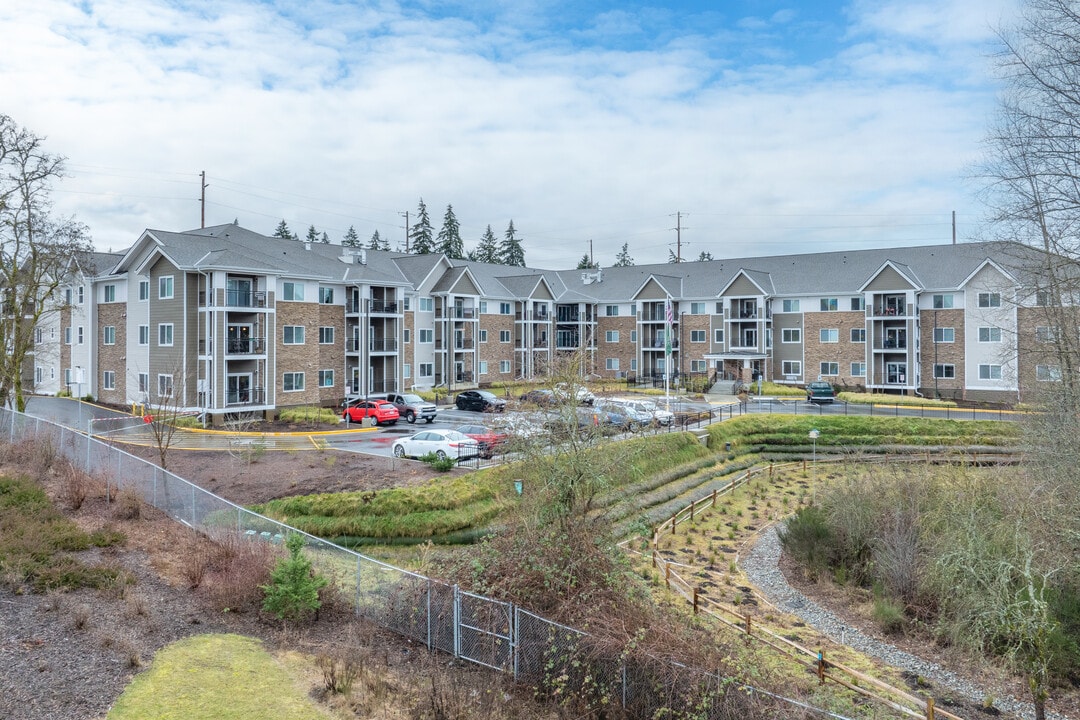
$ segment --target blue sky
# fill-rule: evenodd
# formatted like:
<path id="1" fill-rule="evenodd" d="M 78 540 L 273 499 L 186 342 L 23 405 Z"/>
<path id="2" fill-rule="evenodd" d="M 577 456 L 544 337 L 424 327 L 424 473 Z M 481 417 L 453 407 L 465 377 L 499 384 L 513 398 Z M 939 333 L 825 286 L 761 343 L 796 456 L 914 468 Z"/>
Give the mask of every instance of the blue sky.
<path id="1" fill-rule="evenodd" d="M 682 213 L 684 255 L 722 257 L 950 242 L 953 211 L 957 211 L 959 240 L 977 239 L 985 230 L 970 171 L 995 108 L 994 31 L 1016 16 L 1015 0 L 890 0 L 839 2 L 543 2 L 394 2 L 127 0 L 37 0 L 0 5 L 0 111 L 48 139 L 48 149 L 69 157 L 69 175 L 55 192 L 56 209 L 86 222 L 99 249 L 127 247 L 145 227 L 179 230 L 199 226 L 199 171 L 207 172 L 207 224 L 233 221 L 269 234 L 282 217 L 300 235 L 312 224 L 338 242 L 351 224 L 365 241 L 376 229 L 396 243 L 403 238 L 404 211 L 414 214 L 422 196 L 437 232 L 447 205 L 453 204 L 467 247 L 475 245 L 488 224 L 500 235 L 512 218 L 525 244 L 529 265 L 571 268 L 592 242 L 597 260 L 609 265 L 624 242 L 638 263 L 665 261 L 675 242 L 676 213 Z"/>

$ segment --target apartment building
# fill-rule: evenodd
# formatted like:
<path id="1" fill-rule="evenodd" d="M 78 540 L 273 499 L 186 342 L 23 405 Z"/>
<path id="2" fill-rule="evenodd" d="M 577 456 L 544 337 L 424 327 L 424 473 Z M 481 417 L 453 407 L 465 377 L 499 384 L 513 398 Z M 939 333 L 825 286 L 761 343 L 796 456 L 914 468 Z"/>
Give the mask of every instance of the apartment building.
<path id="1" fill-rule="evenodd" d="M 571 357 L 583 376 L 664 378 L 688 372 L 801 385 L 818 378 L 854 389 L 1004 402 L 1015 401 L 1061 376 L 1047 345 L 1066 331 L 1046 318 L 1051 304 L 1039 284 L 1040 252 L 1008 242 L 867 250 L 585 270 L 541 270 L 270 238 L 232 224 L 184 232 L 146 230 L 123 255 L 98 254 L 74 264 L 61 306 L 38 331 L 34 391 L 52 394 L 64 388 L 111 403 L 164 402 L 220 420 L 236 412 L 271 414 L 286 406 L 335 404 L 347 396 L 440 386 L 451 392 L 501 381 L 543 377 L 554 361 Z"/>

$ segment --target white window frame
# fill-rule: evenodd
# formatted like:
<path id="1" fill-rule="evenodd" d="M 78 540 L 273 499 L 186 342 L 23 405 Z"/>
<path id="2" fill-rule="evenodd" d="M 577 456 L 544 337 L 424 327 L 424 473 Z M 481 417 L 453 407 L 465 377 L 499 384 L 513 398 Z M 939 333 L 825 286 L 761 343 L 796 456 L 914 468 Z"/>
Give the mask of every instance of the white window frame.
<path id="1" fill-rule="evenodd" d="M 103 302 L 108 303 L 116 302 L 116 284 L 107 284 L 103 286 Z"/>
<path id="2" fill-rule="evenodd" d="M 782 302 L 782 312 L 787 313 L 797 313 L 801 312 L 800 307 L 800 299 L 784 299 Z"/>
<path id="3" fill-rule="evenodd" d="M 1040 382 L 1056 382 L 1061 381 L 1062 375 L 1060 366 L 1054 365 L 1036 365 L 1036 380 Z"/>
<path id="4" fill-rule="evenodd" d="M 499 343 L 510 343 L 512 340 L 511 331 L 507 330 L 499 330 Z"/>
<path id="5" fill-rule="evenodd" d="M 851 311 L 865 311 L 865 298 L 861 296 L 851 298 L 850 307 Z"/>
<path id="6" fill-rule="evenodd" d="M 488 374 L 488 361 L 482 360 L 478 362 L 478 374 L 483 375 Z"/>
<path id="7" fill-rule="evenodd" d="M 835 377 L 839 376 L 839 362 L 831 361 L 822 361 L 819 366 L 820 372 L 820 376 L 825 377 Z"/>
<path id="8" fill-rule="evenodd" d="M 478 338 L 480 343 L 488 343 L 488 329 L 480 329 L 478 332 Z"/>
<path id="9" fill-rule="evenodd" d="M 798 360 L 783 360 L 781 370 L 783 375 L 799 376 L 802 375 L 802 362 Z"/>
<path id="10" fill-rule="evenodd" d="M 938 363 L 933 365 L 933 379 L 955 379 L 955 364 L 951 363 Z"/>
<path id="11" fill-rule="evenodd" d="M 838 298 L 833 297 L 829 298 L 820 298 L 820 312 L 837 312 L 839 307 L 838 302 Z"/>
<path id="12" fill-rule="evenodd" d="M 1035 329 L 1035 343 L 1046 344 L 1056 342 L 1058 334 L 1056 326 L 1037 326 Z"/>
<path id="13" fill-rule="evenodd" d="M 838 328 L 821 328 L 819 331 L 819 342 L 823 344 L 831 344 L 838 343 L 839 333 Z"/>
<path id="14" fill-rule="evenodd" d="M 508 360 L 501 360 L 499 363 L 499 370 L 500 374 L 507 374 L 512 371 L 511 362 Z"/>
<path id="15" fill-rule="evenodd" d="M 977 303 L 979 308 L 996 308 L 1001 306 L 1001 298 L 999 293 L 991 292 L 978 293 Z"/>
<path id="16" fill-rule="evenodd" d="M 174 323 L 158 323 L 158 347 L 172 347 L 174 344 Z"/>
<path id="17" fill-rule="evenodd" d="M 333 369 L 322 369 L 318 371 L 318 387 L 322 388 L 333 387 L 335 382 L 334 371 Z"/>
<path id="18" fill-rule="evenodd" d="M 954 296 L 951 294 L 936 294 L 932 296 L 932 309 L 952 309 L 954 306 Z"/>
<path id="19" fill-rule="evenodd" d="M 173 397 L 174 389 L 174 377 L 170 374 L 158 374 L 157 379 L 158 377 L 158 397 L 162 399 Z"/>
<path id="20" fill-rule="evenodd" d="M 143 346 L 148 346 L 150 343 L 150 325 L 139 325 L 138 345 Z"/>
<path id="21" fill-rule="evenodd" d="M 285 372 L 282 376 L 282 392 L 301 392 L 305 390 L 306 379 L 304 372 Z"/>
<path id="22" fill-rule="evenodd" d="M 850 373 L 852 377 L 866 377 L 866 362 L 852 362 L 850 365 Z"/>
<path id="23" fill-rule="evenodd" d="M 619 305 L 605 305 L 605 317 L 619 317 Z"/>
<path id="24" fill-rule="evenodd" d="M 725 332 L 723 328 L 715 328 L 714 331 L 714 343 L 720 345 L 724 344 Z"/>
<path id="25" fill-rule="evenodd" d="M 703 330 L 690 330 L 690 343 L 705 343 L 707 339 L 707 331 Z"/>
<path id="26" fill-rule="evenodd" d="M 801 343 L 801 328 L 782 328 L 782 344 L 788 344 Z"/>
<path id="27" fill-rule="evenodd" d="M 284 325 L 282 329 L 283 330 L 282 341 L 283 345 L 305 345 L 305 326 L 301 325 Z"/>
<path id="28" fill-rule="evenodd" d="M 291 281 L 284 281 L 282 289 L 282 301 L 304 302 L 304 284 Z"/>
<path id="29" fill-rule="evenodd" d="M 149 373 L 137 373 L 138 392 L 143 393 L 149 393 Z"/>
<path id="30" fill-rule="evenodd" d="M 706 302 L 690 302 L 690 315 L 701 315 L 706 314 Z"/>
<path id="31" fill-rule="evenodd" d="M 403 367 L 403 379 L 411 379 L 411 363 L 404 363 L 402 367 Z"/>
<path id="32" fill-rule="evenodd" d="M 428 362 L 423 362 L 418 364 L 418 377 L 423 378 L 434 377 L 434 363 Z"/>
<path id="33" fill-rule="evenodd" d="M 978 375 L 980 380 L 1000 380 L 1001 378 L 1002 366 L 997 364 L 980 364 L 978 367 Z"/>
<path id="34" fill-rule="evenodd" d="M 115 372 L 110 370 L 104 370 L 102 378 L 102 390 L 115 390 Z"/>
<path id="35" fill-rule="evenodd" d="M 140 280 L 138 284 L 138 301 L 148 301 L 150 296 L 150 282 L 147 280 Z"/>
<path id="36" fill-rule="evenodd" d="M 158 294 L 159 300 L 174 299 L 175 296 L 174 275 L 166 275 L 158 277 Z"/>
<path id="37" fill-rule="evenodd" d="M 983 343 L 1000 343 L 1002 339 L 1001 327 L 993 326 L 978 327 L 978 342 Z"/>
<path id="38" fill-rule="evenodd" d="M 422 328 L 417 330 L 418 343 L 425 344 L 432 344 L 434 341 L 434 330 L 430 328 Z"/>
<path id="39" fill-rule="evenodd" d="M 335 326 L 319 326 L 319 344 L 326 345 L 330 345 L 334 344 L 335 332 Z"/>
<path id="40" fill-rule="evenodd" d="M 849 337 L 851 343 L 865 344 L 866 329 L 864 327 L 860 328 L 851 328 Z"/>
<path id="41" fill-rule="evenodd" d="M 605 342 L 610 343 L 618 343 L 620 340 L 620 332 L 617 330 L 609 330 L 605 332 Z"/>
<path id="42" fill-rule="evenodd" d="M 403 328 L 403 343 L 411 343 L 411 328 Z"/>
<path id="43" fill-rule="evenodd" d="M 116 326 L 103 326 L 102 341 L 103 345 L 115 345 L 116 341 Z"/>
<path id="44" fill-rule="evenodd" d="M 605 369 L 609 371 L 618 371 L 620 368 L 620 362 L 619 358 L 606 358 L 605 363 Z"/>
<path id="45" fill-rule="evenodd" d="M 320 285 L 319 288 L 319 304 L 334 304 L 334 288 Z"/>
<path id="46" fill-rule="evenodd" d="M 933 342 L 939 344 L 950 344 L 955 342 L 955 328 L 951 327 L 939 327 L 933 329 Z"/>
<path id="47" fill-rule="evenodd" d="M 78 345 L 82 345 L 84 342 L 84 330 L 83 326 L 78 326 L 76 330 L 77 330 L 76 335 Z"/>
<path id="48" fill-rule="evenodd" d="M 499 310 L 499 314 L 504 315 L 509 315 L 513 312 L 512 308 L 512 304 L 509 302 L 500 302 Z"/>
<path id="49" fill-rule="evenodd" d="M 690 371 L 694 373 L 700 373 L 707 372 L 707 361 L 703 360 L 690 360 Z"/>
<path id="50" fill-rule="evenodd" d="M 434 312 L 434 299 L 431 297 L 420 297 L 418 303 L 418 311 L 423 312 Z"/>

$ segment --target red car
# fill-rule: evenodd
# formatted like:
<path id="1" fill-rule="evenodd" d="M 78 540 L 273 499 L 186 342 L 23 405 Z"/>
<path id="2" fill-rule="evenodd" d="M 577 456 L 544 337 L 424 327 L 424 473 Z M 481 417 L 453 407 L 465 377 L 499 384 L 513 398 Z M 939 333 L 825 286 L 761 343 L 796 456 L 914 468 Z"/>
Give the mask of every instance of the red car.
<path id="1" fill-rule="evenodd" d="M 508 441 L 509 435 L 484 425 L 474 424 L 467 424 L 456 427 L 456 430 L 477 442 L 480 456 L 484 458 L 489 458 L 493 457 L 496 447 Z"/>
<path id="2" fill-rule="evenodd" d="M 343 411 L 342 416 L 347 422 L 362 423 L 366 418 L 373 417 L 377 425 L 386 424 L 393 425 L 399 420 L 399 413 L 395 405 L 389 402 L 373 400 L 372 401 L 358 400 L 348 405 Z"/>

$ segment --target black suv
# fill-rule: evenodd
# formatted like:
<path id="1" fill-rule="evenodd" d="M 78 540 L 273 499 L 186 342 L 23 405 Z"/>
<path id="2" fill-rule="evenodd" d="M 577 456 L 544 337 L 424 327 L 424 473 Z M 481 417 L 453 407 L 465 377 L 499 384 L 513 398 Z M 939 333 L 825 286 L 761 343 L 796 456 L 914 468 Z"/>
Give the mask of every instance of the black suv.
<path id="1" fill-rule="evenodd" d="M 455 401 L 456 409 L 463 410 L 468 410 L 486 412 L 500 412 L 505 410 L 506 401 L 490 392 L 482 390 L 468 390 L 458 394 Z"/>

